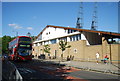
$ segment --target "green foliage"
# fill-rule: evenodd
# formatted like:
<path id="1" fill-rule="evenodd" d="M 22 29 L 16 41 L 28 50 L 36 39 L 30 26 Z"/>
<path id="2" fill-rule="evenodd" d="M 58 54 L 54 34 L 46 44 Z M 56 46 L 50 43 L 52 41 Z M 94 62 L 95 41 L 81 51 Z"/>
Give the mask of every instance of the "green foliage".
<path id="1" fill-rule="evenodd" d="M 3 36 L 4 37 L 0 38 L 0 52 L 1 54 L 1 49 L 3 54 L 7 54 L 8 52 L 8 50 L 9 42 L 16 38 L 17 37 L 5 36 L 7 35 Z M 35 37 L 36 36 L 31 36 L 31 37 L 34 42 Z"/>
<path id="2" fill-rule="evenodd" d="M 44 52 L 46 53 L 50 53 L 50 47 L 47 43 L 47 45 L 44 45 Z"/>
<path id="3" fill-rule="evenodd" d="M 67 42 L 63 41 L 61 41 L 59 42 L 60 48 L 63 52 L 64 50 L 65 52 L 66 48 L 70 48 L 72 46 L 70 45 L 67 46 Z"/>
<path id="4" fill-rule="evenodd" d="M 6 35 L 2 37 L 2 53 L 5 54 L 3 53 L 8 53 L 8 50 L 9 42 L 15 38 L 15 37 L 6 36 Z"/>
<path id="5" fill-rule="evenodd" d="M 31 36 L 33 42 L 36 38 L 36 36 Z"/>
<path id="6" fill-rule="evenodd" d="M 72 46 L 70 45 L 67 46 L 67 42 L 63 41 L 60 41 L 59 44 L 61 51 L 62 49 L 62 54 L 61 55 L 62 59 L 60 60 L 63 60 L 63 51 L 67 50 L 66 49 L 66 48 L 70 48 Z"/>

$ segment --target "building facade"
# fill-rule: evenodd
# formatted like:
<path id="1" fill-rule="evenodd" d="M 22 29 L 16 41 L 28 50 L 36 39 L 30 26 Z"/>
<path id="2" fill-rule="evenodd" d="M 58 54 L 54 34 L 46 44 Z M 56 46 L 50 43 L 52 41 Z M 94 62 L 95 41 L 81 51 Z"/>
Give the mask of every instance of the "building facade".
<path id="1" fill-rule="evenodd" d="M 45 54 L 47 60 L 49 57 L 53 58 L 55 57 L 57 59 L 61 58 L 62 51 L 59 48 L 59 41 L 65 41 L 69 43 L 67 44 L 72 46 L 71 47 L 66 49 L 63 54 L 63 58 L 66 59 L 68 58 L 66 57 L 74 57 L 73 61 L 74 60 L 89 61 L 96 61 L 96 53 L 99 52 L 100 54 L 100 60 L 104 59 L 104 57 L 107 53 L 112 62 L 119 62 L 119 58 L 120 48 L 120 44 L 109 44 L 109 41 L 108 41 L 112 36 L 112 40 L 113 42 L 113 38 L 119 38 L 120 36 L 120 34 L 116 33 L 103 32 L 99 31 L 88 30 L 82 29 L 78 29 L 69 27 L 65 27 L 55 26 L 47 25 L 40 33 L 37 37 L 36 39 L 33 43 L 33 55 L 38 56 L 42 55 L 40 54 Z M 48 45 L 47 44 L 49 45 L 51 49 L 50 50 L 50 54 L 45 53 L 44 50 L 44 45 Z"/>

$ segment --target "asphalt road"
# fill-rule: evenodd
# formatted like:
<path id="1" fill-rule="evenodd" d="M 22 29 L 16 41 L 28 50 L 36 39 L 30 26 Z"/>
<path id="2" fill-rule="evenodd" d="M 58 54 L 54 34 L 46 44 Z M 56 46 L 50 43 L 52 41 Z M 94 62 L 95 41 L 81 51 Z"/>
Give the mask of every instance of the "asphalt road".
<path id="1" fill-rule="evenodd" d="M 84 79 L 90 81 L 120 81 L 120 79 L 118 75 L 109 74 L 96 72 L 88 71 L 84 71 L 80 70 L 80 71 L 73 72 L 68 75 L 78 78 Z"/>
<path id="2" fill-rule="evenodd" d="M 66 66 L 63 65 L 59 66 L 60 65 L 49 62 L 46 62 L 38 60 L 31 60 L 33 61 L 21 62 L 13 62 L 18 69 L 24 80 L 25 81 L 27 81 L 35 79 L 39 79 L 39 81 L 41 80 L 43 81 L 45 79 L 45 81 L 46 81 L 46 79 L 51 79 L 56 81 L 60 80 L 61 81 L 66 81 L 67 78 L 67 81 L 77 81 L 75 80 L 80 81 L 120 81 L 120 78 L 119 80 L 118 75 L 109 74 L 103 73 L 94 72 L 90 71 L 87 71 L 75 69 L 68 70 L 62 69 Z"/>
<path id="3" fill-rule="evenodd" d="M 41 80 L 48 79 L 61 79 L 62 81 L 62 78 L 52 75 L 51 75 L 47 72 L 49 72 L 49 70 L 44 68 L 46 67 L 47 69 L 47 65 L 50 65 L 48 64 L 40 61 L 34 60 L 33 61 L 23 62 L 11 62 L 14 63 L 17 68 L 19 71 L 24 80 L 27 81 L 35 79 Z"/>

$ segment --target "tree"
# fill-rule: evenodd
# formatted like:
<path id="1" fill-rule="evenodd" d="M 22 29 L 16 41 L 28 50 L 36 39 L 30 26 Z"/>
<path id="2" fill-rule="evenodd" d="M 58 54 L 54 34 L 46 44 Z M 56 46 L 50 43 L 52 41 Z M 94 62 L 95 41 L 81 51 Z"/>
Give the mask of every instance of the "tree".
<path id="1" fill-rule="evenodd" d="M 31 36 L 33 42 L 34 40 L 35 42 L 36 36 Z"/>
<path id="2" fill-rule="evenodd" d="M 47 45 L 44 45 L 44 52 L 46 53 L 50 53 L 50 47 L 47 43 Z"/>
<path id="3" fill-rule="evenodd" d="M 2 37 L 2 52 L 3 54 L 7 54 L 8 52 L 8 50 L 9 42 L 15 38 L 15 37 L 6 36 L 6 35 Z"/>
<path id="4" fill-rule="evenodd" d="M 60 48 L 58 49 L 61 49 L 62 52 L 61 57 L 63 61 L 63 52 L 67 49 L 65 48 L 70 48 L 72 46 L 70 45 L 66 45 L 69 44 L 65 41 L 60 41 L 59 44 Z"/>

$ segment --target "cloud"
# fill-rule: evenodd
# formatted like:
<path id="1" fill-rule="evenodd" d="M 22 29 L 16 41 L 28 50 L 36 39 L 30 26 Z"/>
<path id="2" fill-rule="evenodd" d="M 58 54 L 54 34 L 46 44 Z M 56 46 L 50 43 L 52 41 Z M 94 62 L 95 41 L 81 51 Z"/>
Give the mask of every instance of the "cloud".
<path id="1" fill-rule="evenodd" d="M 28 30 L 33 30 L 33 28 L 31 27 L 27 27 Z"/>
<path id="2" fill-rule="evenodd" d="M 15 26 L 14 28 L 17 29 L 21 29 L 23 27 L 19 26 Z"/>
<path id="3" fill-rule="evenodd" d="M 16 24 L 8 24 L 8 26 L 12 26 L 10 27 L 15 26 L 16 26 Z"/>
<path id="4" fill-rule="evenodd" d="M 15 29 L 21 29 L 22 27 L 17 24 L 8 24 L 8 26 L 13 27 Z"/>
<path id="5" fill-rule="evenodd" d="M 13 27 L 15 29 L 22 29 L 23 27 L 17 24 L 13 23 L 14 24 L 8 24 L 8 26 Z M 33 28 L 32 27 L 28 27 L 25 29 L 29 30 L 33 30 Z"/>

